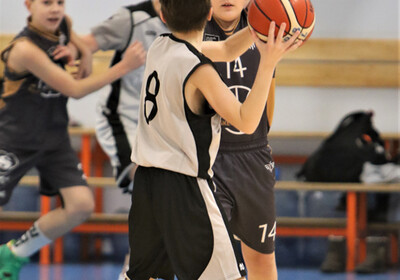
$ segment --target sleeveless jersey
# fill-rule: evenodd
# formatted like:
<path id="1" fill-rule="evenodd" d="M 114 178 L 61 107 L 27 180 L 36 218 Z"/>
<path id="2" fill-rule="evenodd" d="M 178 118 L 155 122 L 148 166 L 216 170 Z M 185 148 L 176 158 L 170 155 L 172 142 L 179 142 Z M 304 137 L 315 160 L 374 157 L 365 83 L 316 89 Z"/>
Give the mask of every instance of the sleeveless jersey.
<path id="1" fill-rule="evenodd" d="M 246 52 L 234 61 L 226 63 L 220 62 L 215 63 L 217 68 L 225 83 L 230 89 L 239 101 L 243 103 L 250 91 L 253 85 L 259 65 L 260 55 L 255 45 L 252 45 Z M 264 146 L 268 144 L 267 135 L 269 129 L 269 125 L 266 111 L 264 111 L 258 127 L 254 133 L 250 135 L 241 132 L 222 119 L 222 130 L 220 150 L 232 150 Z M 224 40 L 228 37 L 213 18 L 206 26 L 204 36 L 204 41 L 219 41 Z M 247 26 L 247 16 L 244 10 L 235 32 Z"/>
<path id="2" fill-rule="evenodd" d="M 132 148 L 132 161 L 142 166 L 161 168 L 190 176 L 208 179 L 213 175 L 211 168 L 215 160 L 220 138 L 220 117 L 205 103 L 206 114 L 201 115 L 194 114 L 189 108 L 185 100 L 184 91 L 186 82 L 194 71 L 201 65 L 212 62 L 198 51 L 190 44 L 175 37 L 171 34 L 164 34 L 155 40 L 148 52 L 141 97 L 138 128 Z"/>
<path id="3" fill-rule="evenodd" d="M 70 37 L 71 24 L 68 18 L 64 18 L 61 23 L 57 35 L 38 30 L 29 23 L 14 39 L 11 43 L 1 54 L 1 59 L 5 64 L 3 89 L 0 94 L 0 143 L 12 147 L 27 149 L 34 149 L 50 147 L 59 144 L 61 140 L 68 136 L 67 125 L 68 125 L 67 102 L 67 97 L 51 88 L 38 78 L 29 72 L 17 74 L 10 69 L 7 64 L 8 55 L 16 41 L 26 39 L 31 41 L 46 53 L 53 62 L 63 68 L 65 64 L 62 60 L 54 61 L 51 54 L 58 45 L 64 45 L 68 44 Z"/>
<path id="4" fill-rule="evenodd" d="M 151 1 L 147 1 L 139 4 L 120 8 L 112 17 L 95 27 L 91 31 L 95 38 L 101 50 L 117 50 L 111 62 L 111 66 L 119 62 L 122 58 L 127 47 L 135 41 L 141 42 L 147 51 L 151 44 L 159 35 L 168 31 L 167 27 L 160 19 L 155 11 Z M 137 123 L 140 93 L 143 77 L 144 65 L 132 71 L 118 80 L 112 83 L 110 91 L 104 91 L 99 98 L 99 107 L 98 114 L 122 118 L 124 122 L 132 122 Z"/>

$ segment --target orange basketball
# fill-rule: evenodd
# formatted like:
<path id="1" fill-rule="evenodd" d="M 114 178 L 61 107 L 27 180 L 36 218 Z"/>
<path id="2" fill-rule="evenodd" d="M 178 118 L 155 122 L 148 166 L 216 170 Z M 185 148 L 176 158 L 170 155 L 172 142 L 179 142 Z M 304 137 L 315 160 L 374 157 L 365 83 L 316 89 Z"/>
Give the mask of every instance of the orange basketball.
<path id="1" fill-rule="evenodd" d="M 248 22 L 250 27 L 255 30 L 260 39 L 267 42 L 270 22 L 275 21 L 276 25 L 275 32 L 276 37 L 282 23 L 286 23 L 286 27 L 284 37 L 287 41 L 297 30 L 301 30 L 297 40 L 306 41 L 311 36 L 315 23 L 315 18 L 314 9 L 310 0 L 251 0 L 248 9 Z"/>

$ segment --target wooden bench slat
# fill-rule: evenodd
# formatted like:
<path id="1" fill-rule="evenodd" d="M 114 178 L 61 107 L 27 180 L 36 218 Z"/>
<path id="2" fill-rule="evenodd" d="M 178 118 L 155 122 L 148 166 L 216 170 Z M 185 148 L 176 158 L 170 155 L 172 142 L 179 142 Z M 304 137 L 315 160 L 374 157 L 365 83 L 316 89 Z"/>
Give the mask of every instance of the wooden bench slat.
<path id="1" fill-rule="evenodd" d="M 93 213 L 90 217 L 85 223 L 94 224 L 99 224 L 104 223 L 111 224 L 128 223 L 128 213 Z M 35 212 L 23 211 L 0 211 L 0 221 L 21 222 L 34 222 L 40 217 L 41 213 L 36 211 Z"/>
<path id="2" fill-rule="evenodd" d="M 316 182 L 283 181 L 277 181 L 275 188 L 277 190 L 311 191 L 341 191 L 345 192 L 349 191 L 360 192 L 400 192 L 400 183 L 384 184 L 386 183 L 378 184 L 347 183 L 338 183 Z M 88 177 L 87 181 L 90 186 L 102 188 L 116 188 L 114 177 Z M 38 176 L 25 176 L 20 180 L 20 185 L 31 186 L 37 186 L 39 182 Z"/>
<path id="3" fill-rule="evenodd" d="M 327 218 L 307 217 L 277 217 L 277 227 L 332 227 L 338 227 L 342 228 L 346 227 L 346 218 Z"/>

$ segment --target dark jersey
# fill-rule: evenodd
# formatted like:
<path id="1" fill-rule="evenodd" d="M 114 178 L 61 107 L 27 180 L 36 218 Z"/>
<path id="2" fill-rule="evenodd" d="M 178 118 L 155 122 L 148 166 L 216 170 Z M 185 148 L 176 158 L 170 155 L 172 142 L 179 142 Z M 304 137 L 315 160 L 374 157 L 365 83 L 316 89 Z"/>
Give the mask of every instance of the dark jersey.
<path id="1" fill-rule="evenodd" d="M 71 25 L 68 19 L 64 18 L 61 24 L 57 35 L 47 33 L 37 29 L 30 24 L 23 29 L 14 39 L 11 43 L 1 54 L 1 59 L 5 64 L 3 89 L 0 93 L 0 144 L 12 147 L 26 149 L 35 149 L 47 147 L 51 147 L 58 144 L 67 134 L 68 117 L 66 105 L 67 103 L 67 98 L 51 88 L 38 78 L 29 72 L 23 73 L 15 73 L 8 67 L 7 62 L 9 52 L 17 41 L 22 40 L 29 40 L 41 49 L 58 65 L 63 68 L 65 64 L 62 60 L 54 61 L 51 54 L 58 45 L 66 45 L 70 39 L 70 29 Z"/>
<path id="2" fill-rule="evenodd" d="M 240 102 L 244 102 L 253 85 L 259 65 L 260 55 L 255 45 L 253 45 L 245 53 L 234 61 L 226 63 L 222 62 L 215 63 L 217 68 L 225 83 L 230 89 Z M 241 132 L 225 121 L 222 121 L 222 130 L 220 150 L 228 150 L 243 149 L 244 146 L 251 148 L 261 146 L 265 146 L 267 143 L 267 134 L 269 130 L 269 125 L 266 111 L 264 111 L 258 127 L 254 133 L 250 135 Z M 228 37 L 213 18 L 211 21 L 207 23 L 204 34 L 204 41 L 219 41 L 224 40 Z M 238 25 L 235 32 L 246 27 L 247 25 L 247 14 L 243 11 Z"/>

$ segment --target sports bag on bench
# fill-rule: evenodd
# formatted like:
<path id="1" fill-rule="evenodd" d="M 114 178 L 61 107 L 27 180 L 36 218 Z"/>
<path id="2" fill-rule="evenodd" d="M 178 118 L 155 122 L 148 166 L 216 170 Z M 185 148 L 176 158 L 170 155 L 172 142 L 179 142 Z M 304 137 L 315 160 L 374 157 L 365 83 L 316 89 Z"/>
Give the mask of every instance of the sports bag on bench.
<path id="1" fill-rule="evenodd" d="M 297 175 L 298 180 L 317 182 L 359 182 L 364 162 L 368 162 L 375 164 L 383 164 L 388 162 L 387 156 L 384 147 L 384 143 L 376 129 L 373 126 L 372 121 L 373 113 L 370 111 L 356 111 L 345 116 L 341 121 L 335 130 L 306 161 Z"/>

